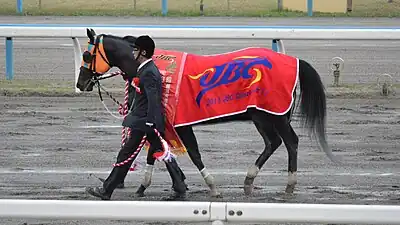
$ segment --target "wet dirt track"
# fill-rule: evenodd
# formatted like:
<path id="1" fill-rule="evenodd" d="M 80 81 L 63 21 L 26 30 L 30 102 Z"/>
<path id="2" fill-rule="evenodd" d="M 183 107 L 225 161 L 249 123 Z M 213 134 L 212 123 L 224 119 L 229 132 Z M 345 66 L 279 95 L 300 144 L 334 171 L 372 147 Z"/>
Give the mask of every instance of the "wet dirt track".
<path id="1" fill-rule="evenodd" d="M 256 188 L 252 197 L 244 197 L 242 186 L 247 169 L 253 163 L 264 148 L 263 143 L 253 124 L 244 122 L 205 126 L 195 128 L 204 162 L 214 176 L 223 195 L 223 199 L 209 199 L 205 184 L 199 173 L 186 155 L 179 158 L 179 162 L 186 175 L 189 188 L 188 201 L 225 201 L 358 204 L 400 204 L 400 99 L 396 97 L 371 99 L 328 99 L 328 141 L 335 154 L 341 156 L 344 166 L 335 166 L 329 160 L 306 135 L 299 127 L 296 119 L 291 123 L 299 136 L 298 183 L 293 196 L 284 195 L 284 190 L 287 180 L 287 153 L 283 144 L 266 163 L 255 182 Z M 120 121 L 110 116 L 104 109 L 97 96 L 83 97 L 2 97 L 0 107 L 0 198 L 31 199 L 59 199 L 90 200 L 95 199 L 83 193 L 85 186 L 101 185 L 98 179 L 90 174 L 100 177 L 106 177 L 116 157 L 121 140 Z M 350 65 L 345 70 L 353 75 L 342 78 L 347 83 L 374 82 L 376 74 L 383 72 L 398 73 L 398 65 L 394 62 L 398 49 L 389 44 L 365 43 L 362 47 L 350 42 L 344 44 L 316 42 L 312 49 L 298 42 L 290 42 L 286 47 L 289 52 L 310 60 L 320 70 L 325 84 L 332 83 L 327 66 L 331 57 L 346 55 Z M 169 193 L 171 182 L 163 164 L 157 163 L 150 188 L 144 198 L 136 198 L 132 195 L 143 176 L 141 171 L 129 173 L 126 182 L 127 188 L 123 190 L 117 189 L 112 200 L 159 200 Z M 21 52 L 29 43 L 16 42 L 17 54 L 25 54 L 29 60 L 24 64 L 19 61 L 16 77 L 33 71 L 34 75 L 44 77 L 52 65 L 48 64 L 36 70 L 31 70 L 35 62 L 51 59 L 54 52 L 47 48 L 57 46 L 57 50 L 64 58 L 72 56 L 72 49 L 66 40 L 58 43 L 38 41 L 29 52 Z M 202 54 L 227 51 L 247 46 L 245 42 L 226 43 L 214 42 L 210 50 L 205 43 L 181 45 L 182 42 L 165 41 L 160 44 L 168 48 L 196 52 Z M 1 224 L 101 224 L 132 224 L 128 221 L 76 221 L 0 220 Z M 51 76 L 72 81 L 73 65 L 71 60 L 57 69 Z M 195 223 L 169 223 L 165 222 L 143 223 L 134 224 L 191 224 Z M 106 99 L 107 106 L 115 110 L 110 100 Z M 374 66 L 364 59 L 364 55 L 373 61 Z M 139 159 L 143 161 L 143 151 Z M 40 49 L 39 54 L 34 53 Z"/>
<path id="2" fill-rule="evenodd" d="M 223 194 L 223 199 L 213 199 L 218 201 L 275 202 L 358 204 L 400 204 L 400 166 L 399 162 L 400 116 L 400 100 L 329 99 L 328 104 L 328 134 L 329 142 L 335 154 L 340 156 L 345 165 L 338 167 L 332 164 L 298 126 L 297 121 L 292 122 L 300 138 L 298 172 L 298 184 L 294 196 L 288 196 L 283 193 L 286 182 L 287 155 L 285 147 L 281 146 L 263 168 L 255 183 L 257 187 L 253 196 L 248 198 L 243 195 L 242 186 L 247 167 L 251 165 L 263 148 L 261 138 L 251 123 L 235 123 L 216 126 L 196 127 L 196 132 L 205 164 L 215 176 L 218 185 Z M 1 136 L 5 137 L 1 149 L 1 198 L 58 199 L 94 199 L 84 194 L 84 186 L 101 184 L 90 172 L 100 177 L 105 177 L 115 159 L 120 142 L 121 130 L 118 126 L 121 122 L 108 115 L 96 97 L 52 98 L 35 97 L 29 98 L 1 97 L 5 103 L 1 110 Z M 157 163 L 152 185 L 145 198 L 134 198 L 132 194 L 142 178 L 142 171 L 129 173 L 126 183 L 128 188 L 114 192 L 113 200 L 159 200 L 164 195 L 168 194 L 171 184 L 168 175 L 163 166 Z M 188 199 L 194 201 L 209 201 L 206 185 L 186 155 L 179 158 L 179 162 L 187 176 L 187 182 L 190 188 Z M 16 224 L 12 222 L 2 221 L 2 224 Z M 118 222 L 112 223 L 106 224 L 124 224 Z M 140 159 L 143 161 L 143 151 Z"/>

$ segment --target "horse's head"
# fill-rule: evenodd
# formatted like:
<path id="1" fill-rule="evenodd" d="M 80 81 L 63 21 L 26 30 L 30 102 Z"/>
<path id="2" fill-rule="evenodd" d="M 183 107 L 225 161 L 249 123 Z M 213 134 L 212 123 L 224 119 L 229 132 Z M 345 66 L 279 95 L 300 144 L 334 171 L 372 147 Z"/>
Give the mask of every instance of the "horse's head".
<path id="1" fill-rule="evenodd" d="M 78 80 L 76 86 L 81 91 L 92 91 L 95 83 L 91 82 L 93 77 L 97 77 L 105 73 L 115 66 L 122 70 L 125 73 L 132 76 L 136 71 L 139 65 L 135 59 L 134 61 L 133 50 L 133 45 L 136 39 L 136 38 L 132 36 L 118 37 L 110 35 L 101 34 L 97 35 L 93 29 L 87 29 L 88 45 L 82 56 L 82 60 Z"/>

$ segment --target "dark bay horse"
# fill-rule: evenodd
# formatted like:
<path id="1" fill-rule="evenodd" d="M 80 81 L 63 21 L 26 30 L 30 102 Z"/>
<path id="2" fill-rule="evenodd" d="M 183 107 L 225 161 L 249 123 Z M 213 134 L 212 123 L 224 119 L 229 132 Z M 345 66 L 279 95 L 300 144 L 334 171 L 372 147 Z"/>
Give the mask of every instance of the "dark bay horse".
<path id="1" fill-rule="evenodd" d="M 297 156 L 299 138 L 290 124 L 291 114 L 294 109 L 294 102 L 290 111 L 283 115 L 275 115 L 264 112 L 255 108 L 250 108 L 244 113 L 199 123 L 200 124 L 211 124 L 244 120 L 251 120 L 262 137 L 265 144 L 265 148 L 256 160 L 254 164 L 249 167 L 244 182 L 244 191 L 246 195 L 251 194 L 253 187 L 253 182 L 262 167 L 274 152 L 283 142 L 287 148 L 288 156 L 288 180 L 286 188 L 286 193 L 293 193 L 297 180 Z M 89 44 L 88 51 L 83 52 L 83 59 L 77 84 L 75 85 L 82 91 L 92 91 L 95 84 L 92 79 L 106 72 L 113 67 L 118 67 L 125 75 L 124 79 L 132 79 L 136 74 L 137 69 L 139 65 L 134 59 L 132 41 L 136 38 L 132 36 L 119 37 L 103 34 L 97 35 L 93 29 L 87 29 L 87 35 L 89 39 Z M 335 158 L 327 144 L 325 131 L 326 117 L 326 99 L 324 87 L 319 75 L 315 69 L 306 61 L 299 59 L 298 76 L 300 87 L 300 120 L 302 127 L 308 130 L 310 135 L 312 135 L 319 141 L 320 147 L 332 161 L 337 162 Z M 192 128 L 194 125 L 175 127 L 178 134 L 186 148 L 190 158 L 199 171 L 209 188 L 211 196 L 219 196 L 220 194 L 216 187 L 213 176 L 207 170 L 203 163 L 196 138 Z M 137 192 L 144 192 L 143 183 Z M 280 76 L 276 76 L 278 80 Z"/>

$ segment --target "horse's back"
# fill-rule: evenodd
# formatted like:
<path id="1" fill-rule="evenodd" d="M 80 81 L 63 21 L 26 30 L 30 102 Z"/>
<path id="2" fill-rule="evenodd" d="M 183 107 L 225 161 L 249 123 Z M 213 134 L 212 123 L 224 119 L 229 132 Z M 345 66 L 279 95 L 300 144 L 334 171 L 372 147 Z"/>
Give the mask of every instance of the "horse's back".
<path id="1" fill-rule="evenodd" d="M 210 54 L 206 55 L 194 54 L 190 53 L 188 54 L 199 59 L 208 59 L 208 60 L 213 57 L 218 57 L 226 55 L 241 55 L 245 56 L 246 55 L 251 54 L 251 56 L 257 56 L 261 57 L 267 55 L 265 54 L 273 55 L 282 54 L 277 52 L 276 52 L 269 48 L 261 47 L 248 47 L 240 49 L 239 49 L 232 51 L 214 54 Z"/>
<path id="2" fill-rule="evenodd" d="M 235 121 L 242 121 L 251 120 L 248 108 L 252 108 L 256 107 L 266 112 L 277 115 L 283 115 L 289 110 L 293 96 L 292 92 L 296 82 L 297 68 L 298 63 L 296 58 L 279 53 L 267 48 L 253 47 L 249 47 L 230 52 L 210 55 L 203 55 L 187 54 L 185 59 L 182 73 L 175 117 L 176 124 L 211 124 Z M 188 116 L 187 111 L 197 112 Z"/>

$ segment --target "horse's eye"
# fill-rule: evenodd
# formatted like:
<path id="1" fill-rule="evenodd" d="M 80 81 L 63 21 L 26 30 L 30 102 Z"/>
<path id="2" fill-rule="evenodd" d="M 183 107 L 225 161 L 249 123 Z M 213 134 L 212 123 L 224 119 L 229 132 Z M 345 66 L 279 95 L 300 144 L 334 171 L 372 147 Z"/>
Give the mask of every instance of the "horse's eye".
<path id="1" fill-rule="evenodd" d="M 91 63 L 92 61 L 92 56 L 90 52 L 86 51 L 83 53 L 83 61 L 86 63 Z"/>

